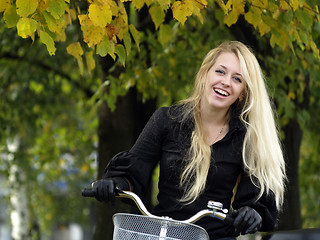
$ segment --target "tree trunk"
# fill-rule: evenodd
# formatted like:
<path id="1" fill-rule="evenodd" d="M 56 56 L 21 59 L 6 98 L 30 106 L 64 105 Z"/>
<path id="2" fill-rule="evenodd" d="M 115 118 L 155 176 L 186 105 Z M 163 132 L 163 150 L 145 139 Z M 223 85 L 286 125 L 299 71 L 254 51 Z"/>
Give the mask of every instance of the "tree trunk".
<path id="1" fill-rule="evenodd" d="M 153 112 L 155 111 L 156 105 L 156 100 L 151 100 L 143 103 L 139 100 L 139 96 L 133 87 L 124 97 L 118 97 L 115 111 L 111 112 L 106 103 L 104 102 L 99 109 L 99 119 L 98 136 L 99 140 L 98 153 L 98 174 L 97 178 L 100 179 L 106 166 L 112 157 L 120 151 L 129 150 L 133 144 Z M 118 212 L 129 212 L 131 211 L 130 207 L 117 199 L 115 207 L 110 203 L 97 203 L 97 223 L 93 238 L 95 240 L 111 240 L 113 231 L 112 215 Z"/>
<path id="2" fill-rule="evenodd" d="M 287 230 L 300 229 L 302 225 L 302 221 L 300 207 L 299 179 L 298 171 L 299 167 L 300 147 L 302 139 L 302 131 L 297 121 L 295 120 L 291 120 L 283 129 L 285 133 L 285 138 L 283 142 L 285 151 L 288 182 L 286 191 L 285 196 L 285 200 L 283 210 L 280 214 L 279 230 Z"/>

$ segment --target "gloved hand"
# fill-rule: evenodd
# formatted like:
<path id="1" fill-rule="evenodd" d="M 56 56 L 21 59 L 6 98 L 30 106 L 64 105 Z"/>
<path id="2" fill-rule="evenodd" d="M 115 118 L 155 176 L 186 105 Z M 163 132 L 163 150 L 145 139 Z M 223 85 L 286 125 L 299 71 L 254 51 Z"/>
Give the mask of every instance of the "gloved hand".
<path id="1" fill-rule="evenodd" d="M 258 212 L 252 208 L 246 206 L 244 207 L 243 207 L 238 210 L 236 210 L 231 213 L 231 217 L 234 218 L 233 227 L 234 225 L 235 229 L 237 235 L 241 233 L 242 235 L 256 232 L 261 228 L 262 224 L 262 218 Z"/>
<path id="2" fill-rule="evenodd" d="M 128 181 L 121 177 L 117 177 L 115 178 L 110 178 L 98 180 L 92 183 L 92 188 L 94 196 L 98 201 L 110 201 L 114 202 L 115 200 L 116 192 L 116 188 L 120 190 L 129 190 L 129 186 Z"/>

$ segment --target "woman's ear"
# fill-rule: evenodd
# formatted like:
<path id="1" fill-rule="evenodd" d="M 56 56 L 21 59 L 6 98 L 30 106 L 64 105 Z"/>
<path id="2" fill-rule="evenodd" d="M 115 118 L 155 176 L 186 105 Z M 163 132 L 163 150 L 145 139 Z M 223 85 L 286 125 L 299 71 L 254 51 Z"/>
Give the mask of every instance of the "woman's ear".
<path id="1" fill-rule="evenodd" d="M 238 98 L 240 102 L 242 102 L 244 98 L 244 93 L 242 92 L 239 97 L 240 98 Z"/>

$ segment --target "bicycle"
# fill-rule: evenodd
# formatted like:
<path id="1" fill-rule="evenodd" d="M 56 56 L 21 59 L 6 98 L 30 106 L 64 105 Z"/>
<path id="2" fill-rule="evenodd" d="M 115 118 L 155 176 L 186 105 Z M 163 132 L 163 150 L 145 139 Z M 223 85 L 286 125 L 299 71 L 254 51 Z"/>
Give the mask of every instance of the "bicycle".
<path id="1" fill-rule="evenodd" d="M 209 240 L 209 236 L 205 229 L 193 223 L 205 216 L 210 216 L 224 221 L 228 221 L 227 215 L 228 211 L 227 209 L 223 209 L 222 203 L 213 201 L 209 201 L 207 206 L 208 208 L 200 211 L 188 219 L 184 220 L 175 220 L 166 216 L 162 217 L 156 216 L 150 213 L 145 206 L 139 196 L 132 192 L 128 191 L 124 191 L 117 189 L 117 197 L 128 198 L 134 201 L 142 215 L 123 213 L 116 213 L 113 217 L 114 229 L 113 236 L 113 240 L 181 240 L 192 240 L 196 239 L 201 240 Z M 82 196 L 87 197 L 94 197 L 93 191 L 90 189 L 82 189 Z"/>

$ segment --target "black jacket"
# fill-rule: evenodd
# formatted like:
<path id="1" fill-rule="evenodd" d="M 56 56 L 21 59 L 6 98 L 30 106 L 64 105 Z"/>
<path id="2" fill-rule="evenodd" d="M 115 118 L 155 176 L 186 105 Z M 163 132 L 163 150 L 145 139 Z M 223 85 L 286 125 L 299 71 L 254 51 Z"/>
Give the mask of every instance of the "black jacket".
<path id="1" fill-rule="evenodd" d="M 128 151 L 119 153 L 115 156 L 107 167 L 104 174 L 104 178 L 121 176 L 125 177 L 129 180 L 133 187 L 134 192 L 144 198 L 149 185 L 153 170 L 158 163 L 160 163 L 159 191 L 158 198 L 159 203 L 154 210 L 154 214 L 161 216 L 168 216 L 174 219 L 184 220 L 190 217 L 199 211 L 206 208 L 209 200 L 217 201 L 223 203 L 224 208 L 230 207 L 234 187 L 239 174 L 241 174 L 241 179 L 233 203 L 233 208 L 238 209 L 243 206 L 250 206 L 261 214 L 263 221 L 262 231 L 266 231 L 273 230 L 276 224 L 278 214 L 272 192 L 268 196 L 265 194 L 257 201 L 255 200 L 260 190 L 251 182 L 250 178 L 243 169 L 242 158 L 242 149 L 243 139 L 246 131 L 236 114 L 232 114 L 229 126 L 229 131 L 225 137 L 211 146 L 212 150 L 212 163 L 209 172 L 205 191 L 196 201 L 186 206 L 177 200 L 182 197 L 183 191 L 179 186 L 179 182 L 182 169 L 183 160 L 187 151 L 190 146 L 190 138 L 194 125 L 192 119 L 181 123 L 178 112 L 181 111 L 181 107 L 177 106 L 160 108 L 155 112 L 146 125 L 133 147 Z M 234 230 L 232 226 L 228 225 L 221 221 L 210 217 L 205 217 L 196 223 L 206 229 L 211 239 L 234 236 Z"/>

